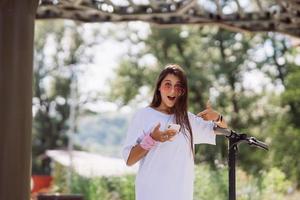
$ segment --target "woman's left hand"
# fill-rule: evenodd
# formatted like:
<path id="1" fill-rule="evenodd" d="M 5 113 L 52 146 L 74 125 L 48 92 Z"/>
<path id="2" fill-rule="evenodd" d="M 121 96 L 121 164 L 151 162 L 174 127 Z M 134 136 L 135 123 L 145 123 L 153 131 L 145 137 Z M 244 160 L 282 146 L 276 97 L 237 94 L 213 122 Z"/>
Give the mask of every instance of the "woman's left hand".
<path id="1" fill-rule="evenodd" d="M 208 100 L 206 105 L 206 109 L 203 111 L 197 114 L 197 116 L 202 117 L 204 120 L 209 121 L 216 121 L 219 117 L 220 114 L 212 109 L 211 105 L 209 100 Z"/>

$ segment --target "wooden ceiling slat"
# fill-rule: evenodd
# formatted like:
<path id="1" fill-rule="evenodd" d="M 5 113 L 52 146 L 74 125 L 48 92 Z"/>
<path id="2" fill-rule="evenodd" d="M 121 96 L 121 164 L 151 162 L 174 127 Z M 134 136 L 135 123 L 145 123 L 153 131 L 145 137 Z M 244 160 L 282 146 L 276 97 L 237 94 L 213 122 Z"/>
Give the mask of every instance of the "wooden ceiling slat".
<path id="1" fill-rule="evenodd" d="M 241 1 L 234 0 L 237 6 L 237 10 L 233 13 L 225 15 L 222 11 L 222 0 L 207 0 L 210 4 L 214 3 L 217 11 L 213 11 L 205 5 L 205 0 L 200 1 L 196 0 L 184 0 L 180 1 L 176 0 L 165 1 L 161 0 L 149 0 L 149 4 L 137 4 L 132 0 L 127 0 L 128 6 L 114 4 L 112 0 L 42 0 L 38 8 L 36 16 L 37 19 L 63 18 L 87 22 L 122 22 L 140 20 L 156 24 L 160 24 L 164 26 L 178 24 L 215 24 L 219 26 L 230 27 L 233 29 L 253 31 L 276 31 L 300 37 L 300 1 L 292 0 L 273 0 L 270 5 L 270 0 L 256 0 L 253 2 L 259 10 L 249 11 L 241 6 Z M 272 7 L 263 6 L 263 3 Z"/>

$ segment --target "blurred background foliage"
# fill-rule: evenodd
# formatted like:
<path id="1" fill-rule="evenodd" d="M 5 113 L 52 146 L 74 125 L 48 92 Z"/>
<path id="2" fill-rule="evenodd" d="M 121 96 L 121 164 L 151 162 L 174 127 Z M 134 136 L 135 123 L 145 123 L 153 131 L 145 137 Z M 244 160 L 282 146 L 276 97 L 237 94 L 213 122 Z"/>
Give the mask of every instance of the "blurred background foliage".
<path id="1" fill-rule="evenodd" d="M 96 55 L 92 47 L 100 44 L 107 38 L 126 43 L 129 47 L 125 55 L 121 57 L 111 79 L 107 81 L 109 90 L 102 92 L 99 85 L 99 91 L 85 94 L 76 87 L 76 140 L 75 149 L 95 151 L 110 156 L 118 157 L 125 134 L 130 115 L 116 113 L 101 113 L 84 106 L 89 103 L 94 103 L 100 100 L 113 102 L 120 108 L 127 106 L 137 109 L 139 105 L 147 105 L 150 101 L 156 77 L 167 63 L 176 63 L 182 66 L 187 73 L 189 84 L 189 111 L 196 114 L 204 109 L 206 101 L 210 99 L 215 110 L 223 114 L 232 129 L 254 136 L 268 144 L 271 149 L 267 152 L 244 145 L 239 147 L 237 183 L 240 199 L 288 199 L 280 197 L 300 188 L 300 160 L 297 155 L 300 150 L 300 54 L 299 40 L 277 33 L 245 33 L 233 32 L 212 26 L 183 26 L 172 28 L 159 29 L 155 27 L 149 27 L 149 32 L 145 35 L 141 34 L 139 28 L 134 28 L 129 24 L 121 24 L 102 30 L 101 27 L 90 29 L 87 37 L 85 25 L 59 21 L 37 22 L 35 40 L 35 52 L 33 112 L 33 174 L 49 174 L 51 169 L 50 162 L 44 155 L 46 149 L 67 148 L 71 98 L 71 82 L 79 83 L 78 79 L 84 74 L 86 65 L 94 62 Z M 195 185 L 195 199 L 225 199 L 227 188 L 226 166 L 227 162 L 227 140 L 218 136 L 216 146 L 202 145 L 196 147 L 197 178 Z M 135 178 L 130 176 L 123 177 L 86 179 L 74 176 L 72 191 L 84 193 L 89 200 L 96 199 L 101 194 L 104 199 L 132 199 Z M 55 191 L 65 191 L 57 181 Z M 208 198 L 218 194 L 220 197 Z"/>
<path id="2" fill-rule="evenodd" d="M 240 147 L 239 156 L 239 166 L 248 173 L 257 174 L 263 169 L 270 169 L 274 167 L 278 167 L 299 186 L 300 164 L 296 154 L 299 150 L 300 145 L 299 130 L 300 119 L 299 110 L 299 84 L 300 80 L 299 73 L 300 67 L 296 60 L 300 49 L 293 40 L 285 36 L 273 33 L 252 34 L 232 32 L 215 27 L 182 27 L 167 29 L 151 29 L 151 33 L 147 39 L 139 41 L 145 43 L 145 49 L 127 57 L 120 65 L 117 70 L 117 77 L 111 83 L 111 88 L 118 88 L 118 84 L 123 86 L 121 90 L 111 90 L 111 99 L 121 101 L 124 105 L 136 97 L 141 87 L 148 87 L 149 91 L 153 91 L 155 76 L 168 63 L 178 63 L 186 70 L 189 83 L 189 95 L 190 111 L 197 113 L 204 109 L 206 101 L 210 99 L 213 103 L 214 108 L 225 115 L 226 120 L 232 129 L 252 135 L 270 144 L 270 153 L 251 148 L 245 145 Z M 212 168 L 216 168 L 217 163 L 226 165 L 227 159 L 227 141 L 220 137 L 216 147 L 201 145 L 204 147 L 197 154 L 196 163 L 209 162 Z M 139 65 L 144 55 L 152 54 L 156 60 L 155 66 Z M 266 82 L 261 84 L 255 84 L 260 80 L 257 76 L 263 76 Z M 245 84 L 245 78 L 249 80 Z"/>
<path id="3" fill-rule="evenodd" d="M 236 192 L 237 190 L 237 199 L 244 200 L 281 200 L 283 199 L 296 200 L 296 196 L 289 193 L 292 183 L 288 180 L 283 172 L 275 167 L 263 172 L 260 176 L 249 175 L 240 169 L 237 170 L 237 174 L 238 178 Z M 119 176 L 101 177 L 87 178 L 76 175 L 72 176 L 72 186 L 70 191 L 75 194 L 81 193 L 86 199 L 93 200 L 105 199 L 116 200 L 133 200 L 135 196 L 134 185 L 135 175 L 127 174 L 129 175 Z M 227 186 L 228 180 L 227 171 L 227 167 L 221 167 L 214 171 L 210 166 L 206 164 L 199 165 L 195 167 L 194 199 L 209 200 L 223 200 L 228 198 L 228 190 Z M 52 192 L 64 193 L 70 190 L 66 189 L 66 170 L 68 170 L 57 163 L 54 178 L 54 184 L 56 186 L 52 188 Z"/>

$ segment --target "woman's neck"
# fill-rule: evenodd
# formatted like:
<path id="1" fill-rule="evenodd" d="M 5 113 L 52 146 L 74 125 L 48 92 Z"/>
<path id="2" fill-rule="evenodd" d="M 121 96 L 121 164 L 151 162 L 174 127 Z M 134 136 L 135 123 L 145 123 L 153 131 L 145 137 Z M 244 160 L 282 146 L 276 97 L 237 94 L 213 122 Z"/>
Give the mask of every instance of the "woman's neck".
<path id="1" fill-rule="evenodd" d="M 162 104 L 161 105 L 155 108 L 157 110 L 164 113 L 168 114 L 172 114 L 172 108 L 166 106 Z"/>

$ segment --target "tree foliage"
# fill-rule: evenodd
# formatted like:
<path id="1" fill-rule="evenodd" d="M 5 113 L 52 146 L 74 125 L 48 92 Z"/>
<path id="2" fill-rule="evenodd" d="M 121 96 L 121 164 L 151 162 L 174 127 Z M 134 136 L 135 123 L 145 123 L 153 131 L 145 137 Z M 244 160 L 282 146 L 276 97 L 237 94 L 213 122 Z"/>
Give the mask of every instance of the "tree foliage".
<path id="1" fill-rule="evenodd" d="M 34 73 L 33 96 L 33 109 L 34 113 L 33 120 L 33 130 L 32 153 L 33 161 L 32 166 L 34 174 L 50 174 L 50 160 L 45 155 L 45 151 L 49 149 L 62 148 L 66 148 L 68 143 L 68 138 L 67 133 L 69 129 L 70 105 L 73 98 L 79 100 L 77 87 L 75 85 L 75 96 L 71 98 L 71 82 L 78 83 L 76 78 L 82 72 L 78 69 L 78 65 L 90 62 L 91 58 L 85 51 L 91 44 L 85 41 L 82 36 L 82 27 L 74 24 L 61 21 L 59 22 L 38 22 L 36 27 L 35 46 L 35 60 Z M 75 109 L 78 111 L 78 107 Z"/>
<path id="2" fill-rule="evenodd" d="M 154 88 L 155 78 L 163 67 L 168 63 L 176 63 L 182 66 L 187 73 L 189 84 L 189 111 L 196 113 L 202 111 L 208 98 L 212 101 L 215 109 L 223 113 L 231 128 L 255 136 L 259 139 L 264 140 L 271 146 L 270 154 L 265 152 L 242 145 L 239 149 L 239 164 L 249 172 L 257 173 L 264 168 L 270 168 L 274 163 L 290 177 L 294 176 L 299 177 L 299 164 L 295 154 L 300 146 L 299 135 L 299 86 L 300 81 L 299 68 L 295 61 L 299 49 L 293 47 L 290 38 L 277 34 L 253 34 L 233 32 L 213 27 L 183 27 L 162 29 L 152 28 L 148 38 L 138 41 L 145 46 L 137 53 L 124 58 L 117 70 L 117 78 L 111 83 L 113 87 L 118 84 L 118 89 L 112 91 L 114 97 L 124 104 L 128 104 L 136 98 L 142 88 L 146 87 L 152 92 Z M 196 163 L 206 161 L 210 163 L 212 167 L 216 168 L 218 164 L 227 164 L 227 143 L 224 138 L 218 138 L 216 147 L 206 146 L 200 150 L 196 157 Z M 149 64 L 142 61 L 151 54 L 155 61 Z M 245 83 L 246 77 L 251 77 L 250 86 Z M 153 93 L 149 92 L 146 101 L 151 99 Z M 251 73 L 264 78 L 250 76 Z M 287 157 L 285 149 L 290 149 Z M 291 138 L 293 145 L 288 144 Z M 287 163 L 281 161 L 287 158 Z M 300 181 L 298 177 L 296 182 Z"/>

